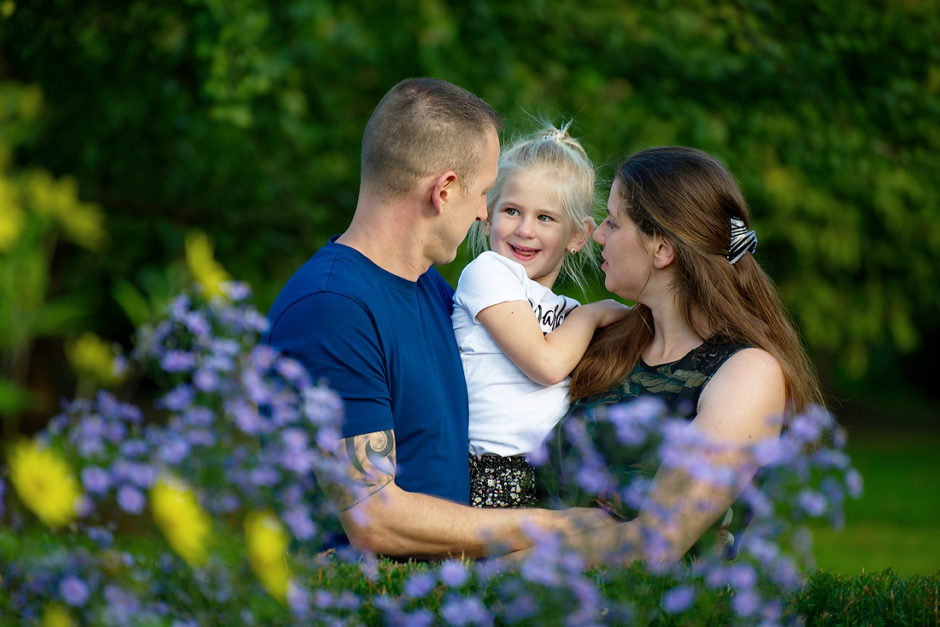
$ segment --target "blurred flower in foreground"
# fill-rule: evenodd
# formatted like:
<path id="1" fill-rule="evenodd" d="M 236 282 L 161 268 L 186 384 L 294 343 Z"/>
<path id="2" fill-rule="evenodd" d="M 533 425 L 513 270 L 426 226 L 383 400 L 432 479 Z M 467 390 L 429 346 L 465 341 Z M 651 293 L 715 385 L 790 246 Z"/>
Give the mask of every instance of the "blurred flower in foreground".
<path id="1" fill-rule="evenodd" d="M 245 529 L 248 555 L 251 566 L 259 580 L 272 596 L 282 602 L 286 599 L 290 575 L 286 562 L 286 553 L 289 540 L 283 526 L 270 511 L 249 513 L 245 522 Z"/>
<path id="2" fill-rule="evenodd" d="M 124 374 L 121 361 L 114 345 L 103 340 L 92 332 L 86 332 L 66 345 L 66 354 L 73 367 L 77 372 L 90 378 L 96 383 L 106 387 L 118 384 L 124 379 Z"/>
<path id="3" fill-rule="evenodd" d="M 0 176 L 0 252 L 9 251 L 18 239 L 25 222 L 25 216 L 16 193 L 9 181 Z"/>
<path id="4" fill-rule="evenodd" d="M 40 448 L 34 441 L 22 440 L 14 446 L 9 459 L 10 479 L 23 503 L 39 517 L 48 527 L 59 527 L 72 521 L 76 515 L 76 505 L 80 497 L 79 484 L 65 460 L 50 448 Z"/>
<path id="5" fill-rule="evenodd" d="M 151 506 L 155 521 L 173 550 L 192 566 L 200 565 L 205 562 L 208 556 L 208 542 L 211 531 L 211 520 L 198 503 L 192 491 L 177 479 L 163 475 L 154 485 L 151 491 Z"/>
<path id="6" fill-rule="evenodd" d="M 45 171 L 37 171 L 29 174 L 26 179 L 26 191 L 32 209 L 38 214 L 50 217 L 60 225 L 66 238 L 90 250 L 99 250 L 108 238 L 103 225 L 104 215 L 100 208 L 93 204 L 83 202 L 79 200 L 77 183 L 72 177 L 66 177 L 56 180 Z"/>
<path id="7" fill-rule="evenodd" d="M 219 296 L 225 296 L 222 284 L 230 281 L 230 277 L 221 265 L 214 259 L 212 246 L 207 236 L 200 231 L 190 231 L 187 235 L 185 240 L 186 260 L 187 266 L 192 277 L 202 288 L 207 299 Z"/>
<path id="8" fill-rule="evenodd" d="M 51 604 L 45 608 L 42 616 L 41 627 L 71 627 L 75 624 L 72 620 L 67 610 L 62 606 L 58 604 Z"/>

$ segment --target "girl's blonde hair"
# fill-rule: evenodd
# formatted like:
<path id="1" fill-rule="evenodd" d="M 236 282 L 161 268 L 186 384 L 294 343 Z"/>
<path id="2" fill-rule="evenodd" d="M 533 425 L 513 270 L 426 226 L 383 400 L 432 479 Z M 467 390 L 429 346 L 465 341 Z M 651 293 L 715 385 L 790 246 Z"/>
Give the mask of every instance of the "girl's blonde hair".
<path id="1" fill-rule="evenodd" d="M 592 225 L 595 199 L 595 171 L 592 163 L 578 140 L 568 134 L 571 121 L 557 128 L 550 123 L 533 135 L 514 141 L 509 148 L 503 150 L 499 159 L 498 174 L 492 189 L 487 195 L 488 221 L 491 220 L 506 183 L 512 176 L 522 171 L 543 170 L 551 172 L 559 202 L 571 223 L 572 233 L 583 233 L 586 228 L 585 221 L 590 220 Z M 580 288 L 584 289 L 586 269 L 596 266 L 596 250 L 589 238 L 578 254 L 566 254 L 558 278 L 569 280 Z M 476 222 L 470 232 L 468 242 L 471 251 L 474 256 L 489 248 L 489 240 L 481 223 Z"/>

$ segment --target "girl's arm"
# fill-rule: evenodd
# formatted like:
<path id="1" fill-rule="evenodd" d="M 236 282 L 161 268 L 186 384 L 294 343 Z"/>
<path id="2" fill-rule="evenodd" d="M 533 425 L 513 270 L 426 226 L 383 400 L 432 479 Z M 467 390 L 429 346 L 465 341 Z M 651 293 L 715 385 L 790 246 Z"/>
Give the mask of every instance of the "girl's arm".
<path id="1" fill-rule="evenodd" d="M 609 325 L 630 313 L 633 309 L 609 299 L 579 306 L 569 313 L 561 325 L 551 333 L 544 335 L 528 301 L 513 301 L 498 303 L 480 311 L 476 318 L 486 329 L 499 347 L 530 379 L 542 385 L 551 385 L 559 382 L 569 375 L 584 354 L 596 328 Z"/>

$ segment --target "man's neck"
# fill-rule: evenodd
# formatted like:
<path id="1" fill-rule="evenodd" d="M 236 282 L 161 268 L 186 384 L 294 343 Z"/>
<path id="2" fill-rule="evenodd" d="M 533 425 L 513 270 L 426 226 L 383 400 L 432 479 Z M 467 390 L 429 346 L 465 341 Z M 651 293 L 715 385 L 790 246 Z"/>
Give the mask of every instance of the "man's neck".
<path id="1" fill-rule="evenodd" d="M 384 270 L 410 281 L 415 281 L 429 269 L 431 262 L 424 256 L 422 239 L 417 232 L 421 226 L 416 223 L 416 217 L 404 207 L 391 204 L 379 207 L 364 207 L 361 202 L 348 229 L 335 241 L 355 249 Z"/>

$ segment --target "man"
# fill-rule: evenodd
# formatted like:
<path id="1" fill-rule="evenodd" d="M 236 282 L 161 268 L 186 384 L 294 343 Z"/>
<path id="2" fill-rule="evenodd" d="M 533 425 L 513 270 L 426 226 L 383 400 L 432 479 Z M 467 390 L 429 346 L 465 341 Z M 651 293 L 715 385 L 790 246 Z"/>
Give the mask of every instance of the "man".
<path id="1" fill-rule="evenodd" d="M 378 104 L 365 129 L 362 147 L 360 192 L 353 220 L 346 231 L 323 247 L 288 281 L 269 312 L 269 343 L 302 362 L 317 380 L 322 379 L 345 400 L 343 438 L 355 489 L 342 491 L 340 521 L 351 543 L 360 549 L 396 557 L 484 556 L 496 542 L 509 551 L 530 545 L 522 528 L 526 520 L 547 529 L 571 530 L 575 518 L 600 522 L 594 511 L 484 510 L 468 507 L 469 487 L 466 384 L 451 327 L 452 289 L 432 266 L 452 261 L 472 222 L 486 218 L 485 196 L 496 178 L 501 120 L 492 108 L 470 92 L 443 80 L 421 78 L 405 80 L 392 88 Z"/>

